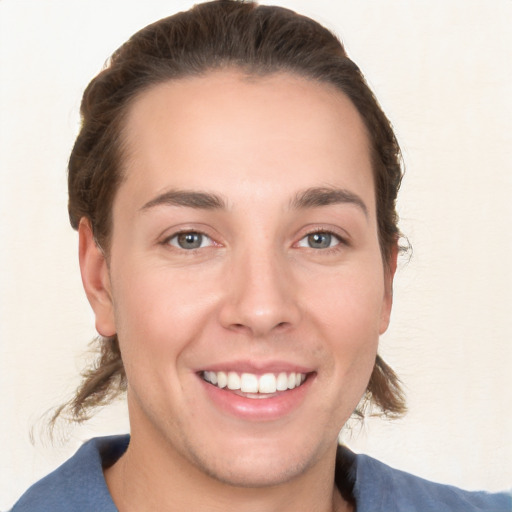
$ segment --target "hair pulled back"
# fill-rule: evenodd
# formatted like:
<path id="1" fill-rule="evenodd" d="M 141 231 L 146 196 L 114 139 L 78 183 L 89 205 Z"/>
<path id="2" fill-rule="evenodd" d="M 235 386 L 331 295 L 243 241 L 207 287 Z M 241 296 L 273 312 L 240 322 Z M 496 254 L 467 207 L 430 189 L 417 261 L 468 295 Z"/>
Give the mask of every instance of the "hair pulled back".
<path id="1" fill-rule="evenodd" d="M 340 41 L 329 31 L 314 21 L 285 8 L 235 0 L 218 0 L 197 5 L 191 9 L 153 23 L 135 34 L 112 55 L 106 66 L 90 83 L 84 93 L 81 105 L 82 126 L 70 156 L 68 177 L 70 222 L 76 230 L 82 217 L 89 219 L 96 242 L 108 257 L 112 207 L 117 188 L 122 180 L 123 144 L 123 122 L 133 100 L 151 86 L 170 80 L 202 74 L 215 69 L 236 68 L 253 75 L 262 76 L 277 72 L 286 72 L 333 85 L 350 99 L 362 117 L 370 140 L 376 193 L 376 204 L 379 239 L 383 260 L 387 263 L 399 237 L 395 204 L 402 176 L 400 149 L 390 124 L 358 68 L 348 57 Z M 71 402 L 57 410 L 55 417 L 66 409 L 77 422 L 88 418 L 93 408 L 106 404 L 126 388 L 126 379 L 117 336 L 99 339 L 100 354 L 95 364 L 84 371 L 82 384 Z M 405 402 L 398 378 L 378 355 L 363 403 L 373 403 L 386 415 L 399 415 L 405 411 Z M 356 413 L 362 414 L 362 407 Z"/>

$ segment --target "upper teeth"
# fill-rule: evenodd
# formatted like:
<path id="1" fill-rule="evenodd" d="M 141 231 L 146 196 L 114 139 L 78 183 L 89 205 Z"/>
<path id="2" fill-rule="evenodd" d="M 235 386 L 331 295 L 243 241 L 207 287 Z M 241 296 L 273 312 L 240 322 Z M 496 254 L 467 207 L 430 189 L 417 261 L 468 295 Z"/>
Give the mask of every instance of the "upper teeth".
<path id="1" fill-rule="evenodd" d="M 209 371 L 203 371 L 203 377 L 204 379 L 220 388 L 227 388 L 231 390 L 239 390 L 245 393 L 263 393 L 268 394 L 295 388 L 301 385 L 306 378 L 306 374 L 292 372 L 290 373 L 282 372 L 278 374 L 270 373 L 266 373 L 262 375 L 258 375 L 250 373 L 225 372 L 221 371 L 217 372 Z"/>

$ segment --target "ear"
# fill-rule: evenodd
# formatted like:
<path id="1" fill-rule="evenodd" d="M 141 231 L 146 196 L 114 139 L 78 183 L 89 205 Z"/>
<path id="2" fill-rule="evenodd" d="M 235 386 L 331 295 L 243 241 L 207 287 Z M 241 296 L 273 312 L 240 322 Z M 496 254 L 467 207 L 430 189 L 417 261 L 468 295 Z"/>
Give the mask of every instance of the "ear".
<path id="1" fill-rule="evenodd" d="M 82 281 L 87 297 L 95 315 L 96 323 L 96 329 L 100 335 L 107 337 L 112 336 L 116 333 L 110 280 L 107 263 L 104 253 L 98 246 L 94 238 L 89 220 L 84 217 L 80 221 L 78 230 L 79 236 L 79 259 Z"/>
<path id="2" fill-rule="evenodd" d="M 397 261 L 399 249 L 398 246 L 398 241 L 396 241 L 391 249 L 388 261 L 384 262 L 384 293 L 381 314 L 381 321 L 379 334 L 383 334 L 387 329 L 389 325 L 393 299 L 393 282 L 397 266 Z"/>

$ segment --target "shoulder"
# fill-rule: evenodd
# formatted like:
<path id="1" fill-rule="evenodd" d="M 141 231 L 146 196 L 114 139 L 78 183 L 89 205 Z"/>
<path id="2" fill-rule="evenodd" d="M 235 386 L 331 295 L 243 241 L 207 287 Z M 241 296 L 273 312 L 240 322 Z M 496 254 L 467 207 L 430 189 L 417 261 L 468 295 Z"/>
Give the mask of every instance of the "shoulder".
<path id="1" fill-rule="evenodd" d="M 116 508 L 111 498 L 103 476 L 103 468 L 114 463 L 125 451 L 129 441 L 129 436 L 112 436 L 93 439 L 87 442 L 68 460 L 53 472 L 30 487 L 14 506 L 10 512 L 60 512 L 100 510 L 107 512 L 115 512 Z"/>
<path id="2" fill-rule="evenodd" d="M 365 455 L 355 455 L 342 447 L 342 451 L 352 458 L 353 495 L 357 505 L 357 510 L 361 512 L 376 511 L 439 512 L 476 512 L 480 511 L 505 512 L 512 512 L 512 495 L 508 493 L 493 493 L 468 491 L 452 486 L 435 483 L 393 468 Z"/>

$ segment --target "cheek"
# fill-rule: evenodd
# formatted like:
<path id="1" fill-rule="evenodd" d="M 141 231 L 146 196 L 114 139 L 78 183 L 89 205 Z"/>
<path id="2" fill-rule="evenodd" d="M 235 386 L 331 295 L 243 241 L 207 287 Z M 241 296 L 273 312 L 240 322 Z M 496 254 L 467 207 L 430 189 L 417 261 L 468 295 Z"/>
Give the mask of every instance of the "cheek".
<path id="1" fill-rule="evenodd" d="M 318 279 L 314 287 L 310 287 L 310 291 L 305 301 L 310 309 L 314 309 L 320 325 L 327 329 L 343 333 L 353 333 L 345 338 L 346 342 L 357 346 L 365 339 L 378 341 L 384 298 L 384 286 L 383 273 L 379 271 L 379 267 L 369 266 L 360 270 L 341 271 Z"/>
<path id="2" fill-rule="evenodd" d="M 384 291 L 381 276 L 370 268 L 363 272 L 341 272 L 328 278 L 317 280 L 317 286 L 311 289 L 306 299 L 309 305 L 309 318 L 313 334 L 319 336 L 316 348 L 323 361 L 322 370 L 318 375 L 318 382 L 324 398 L 315 414 L 319 418 L 323 418 L 333 426 L 333 430 L 339 430 L 356 408 L 367 387 L 375 362 L 379 338 L 380 315 Z M 331 404 L 331 407 L 325 407 L 325 403 Z"/>
<path id="3" fill-rule="evenodd" d="M 118 280 L 113 278 L 114 311 L 117 331 L 125 364 L 128 365 L 135 360 L 138 366 L 146 363 L 153 368 L 158 367 L 158 363 L 169 364 L 169 359 L 176 360 L 184 348 L 192 344 L 208 319 L 215 300 L 214 290 L 205 290 L 201 290 L 200 282 L 192 282 L 188 273 L 172 273 L 150 268 L 128 272 L 119 269 L 118 275 L 123 277 Z"/>
<path id="4" fill-rule="evenodd" d="M 378 271 L 372 271 L 371 265 L 362 272 L 346 272 L 318 281 L 306 300 L 309 305 L 310 314 L 316 330 L 324 341 L 331 361 L 333 376 L 343 381 L 343 386 L 354 387 L 354 392 L 364 391 L 375 361 L 379 340 L 384 292 L 383 274 Z"/>

